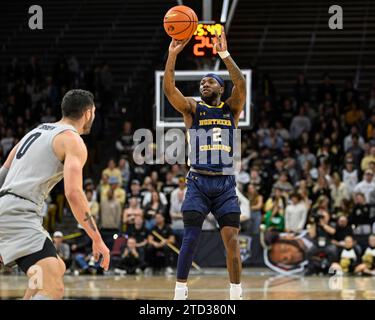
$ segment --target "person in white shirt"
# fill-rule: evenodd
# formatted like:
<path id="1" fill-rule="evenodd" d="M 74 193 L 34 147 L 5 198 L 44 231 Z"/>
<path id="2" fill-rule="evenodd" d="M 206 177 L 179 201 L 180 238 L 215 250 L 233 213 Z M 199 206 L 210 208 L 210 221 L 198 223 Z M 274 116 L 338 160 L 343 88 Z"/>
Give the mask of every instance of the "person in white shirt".
<path id="1" fill-rule="evenodd" d="M 347 159 L 345 163 L 345 167 L 342 172 L 342 179 L 343 181 L 346 186 L 349 196 L 351 196 L 353 192 L 355 187 L 358 183 L 358 170 L 354 168 L 354 161 L 351 159 Z"/>
<path id="2" fill-rule="evenodd" d="M 179 180 L 178 187 L 171 192 L 170 205 L 170 214 L 172 222 L 171 225 L 172 230 L 178 233 L 182 234 L 184 227 L 183 220 L 183 216 L 181 210 L 182 204 L 184 200 L 186 192 L 186 186 L 185 177 L 180 177 Z"/>
<path id="3" fill-rule="evenodd" d="M 285 212 L 285 232 L 298 232 L 304 229 L 307 217 L 308 209 L 305 202 L 301 198 L 300 194 L 294 192 L 291 196 L 291 203 L 287 205 Z"/>
<path id="4" fill-rule="evenodd" d="M 375 188 L 375 184 L 373 181 L 374 172 L 370 169 L 368 169 L 365 171 L 364 178 L 361 182 L 356 185 L 354 189 L 354 193 L 363 193 L 366 199 L 366 202 L 369 203 L 370 201 L 370 194 Z"/>

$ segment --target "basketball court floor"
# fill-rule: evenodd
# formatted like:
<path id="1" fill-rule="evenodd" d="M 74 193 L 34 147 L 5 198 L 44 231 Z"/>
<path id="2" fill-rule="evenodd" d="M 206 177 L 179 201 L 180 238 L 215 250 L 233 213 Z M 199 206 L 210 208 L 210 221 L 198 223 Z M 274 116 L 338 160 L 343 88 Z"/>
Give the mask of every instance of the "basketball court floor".
<path id="1" fill-rule="evenodd" d="M 375 278 L 367 277 L 340 277 L 314 276 L 310 277 L 296 276 L 283 276 L 275 274 L 266 269 L 244 270 L 243 279 L 244 299 L 249 300 L 327 300 L 338 299 L 361 300 L 375 300 Z M 65 299 L 155 299 L 168 300 L 172 299 L 175 280 L 174 276 L 105 276 L 65 276 Z M 214 300 L 223 300 L 228 299 L 228 281 L 226 271 L 222 269 L 206 269 L 202 274 L 192 273 L 189 284 L 189 298 L 201 300 L 207 299 Z M 27 281 L 25 276 L 12 276 L 0 275 L 0 299 L 16 299 L 22 297 Z"/>

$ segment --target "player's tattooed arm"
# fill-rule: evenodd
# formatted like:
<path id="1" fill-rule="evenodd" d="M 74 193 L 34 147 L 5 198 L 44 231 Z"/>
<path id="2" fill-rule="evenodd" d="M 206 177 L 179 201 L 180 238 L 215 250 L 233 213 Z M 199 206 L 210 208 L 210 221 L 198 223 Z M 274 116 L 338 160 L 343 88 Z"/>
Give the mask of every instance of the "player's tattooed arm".
<path id="1" fill-rule="evenodd" d="M 89 226 L 95 233 L 97 230 L 94 218 L 92 215 L 87 212 L 85 213 L 85 217 L 84 221 L 88 223 Z"/>

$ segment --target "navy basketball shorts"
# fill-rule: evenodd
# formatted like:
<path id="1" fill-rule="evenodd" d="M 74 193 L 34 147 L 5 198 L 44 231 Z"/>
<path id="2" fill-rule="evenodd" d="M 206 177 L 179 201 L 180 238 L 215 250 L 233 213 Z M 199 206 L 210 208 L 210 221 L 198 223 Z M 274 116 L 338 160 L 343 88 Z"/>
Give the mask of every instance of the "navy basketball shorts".
<path id="1" fill-rule="evenodd" d="M 190 171 L 187 176 L 187 189 L 184 201 L 182 205 L 181 212 L 196 211 L 206 215 L 211 212 L 215 217 L 217 219 L 229 213 L 241 213 L 238 199 L 235 188 L 236 186 L 235 177 L 232 175 L 205 175 Z"/>

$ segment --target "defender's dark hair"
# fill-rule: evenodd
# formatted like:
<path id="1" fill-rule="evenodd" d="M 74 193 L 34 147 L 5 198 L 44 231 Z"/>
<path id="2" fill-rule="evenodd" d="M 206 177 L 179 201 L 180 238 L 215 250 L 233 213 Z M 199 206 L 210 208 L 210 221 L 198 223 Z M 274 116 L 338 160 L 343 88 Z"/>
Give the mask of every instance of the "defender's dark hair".
<path id="1" fill-rule="evenodd" d="M 90 108 L 94 105 L 94 97 L 92 93 L 88 91 L 80 89 L 72 89 L 67 92 L 64 96 L 62 100 L 61 108 L 63 117 L 71 118 L 72 119 L 77 120 L 81 118 L 86 110 Z"/>

